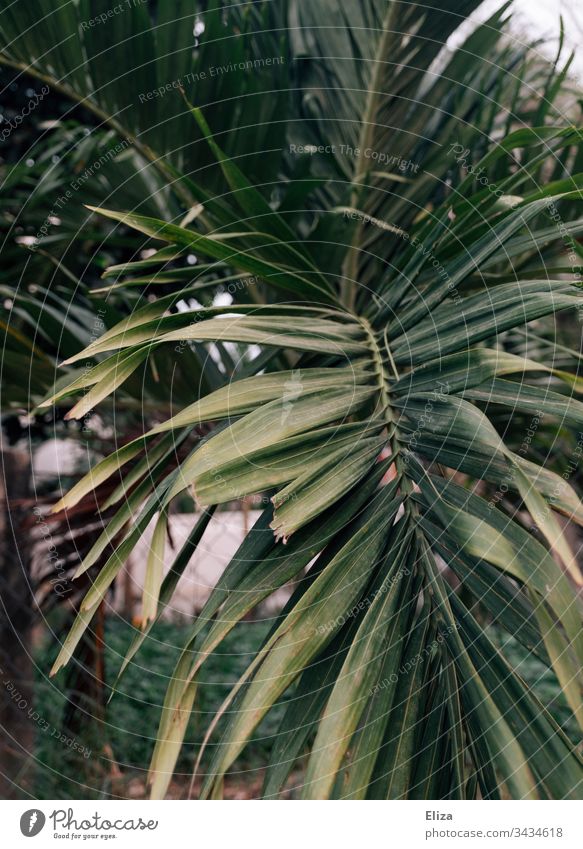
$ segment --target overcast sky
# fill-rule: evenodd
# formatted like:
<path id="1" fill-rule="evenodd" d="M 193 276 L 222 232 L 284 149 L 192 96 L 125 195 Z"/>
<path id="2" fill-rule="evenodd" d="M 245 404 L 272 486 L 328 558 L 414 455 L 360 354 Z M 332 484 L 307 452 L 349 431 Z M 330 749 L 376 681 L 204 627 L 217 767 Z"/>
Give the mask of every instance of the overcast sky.
<path id="1" fill-rule="evenodd" d="M 583 49 L 577 49 L 583 40 L 583 5 L 582 0 L 514 0 L 514 6 L 513 16 L 515 20 L 514 30 L 518 33 L 524 31 L 529 35 L 536 37 L 548 37 L 548 43 L 543 50 L 548 56 L 553 56 L 558 46 L 560 14 L 565 19 L 565 48 L 576 50 L 574 66 L 578 75 L 583 75 Z M 490 0 L 480 12 L 480 18 L 486 18 L 501 5 L 500 0 Z M 568 54 L 565 49 L 565 58 Z"/>

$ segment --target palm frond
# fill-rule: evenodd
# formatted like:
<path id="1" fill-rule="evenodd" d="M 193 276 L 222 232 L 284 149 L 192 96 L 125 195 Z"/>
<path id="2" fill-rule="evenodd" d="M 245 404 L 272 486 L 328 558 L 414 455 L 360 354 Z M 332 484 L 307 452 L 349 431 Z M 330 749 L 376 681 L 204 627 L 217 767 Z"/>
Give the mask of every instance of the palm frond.
<path id="1" fill-rule="evenodd" d="M 74 418 L 120 389 L 133 371 L 151 356 L 171 356 L 177 344 L 196 353 L 235 342 L 274 352 L 224 376 L 223 385 L 195 396 L 128 445 L 101 461 L 57 506 L 70 509 L 98 483 L 127 470 L 126 463 L 140 457 L 141 481 L 117 510 L 79 569 L 83 573 L 108 552 L 54 668 L 65 665 L 140 536 L 156 521 L 144 603 L 144 627 L 149 628 L 175 583 L 163 584 L 158 566 L 166 512 L 185 491 L 206 508 L 254 493 L 269 492 L 270 502 L 221 578 L 196 622 L 169 684 L 151 769 L 153 796 L 164 795 L 182 743 L 204 663 L 238 621 L 278 587 L 295 578 L 296 588 L 252 662 L 233 688 L 206 733 L 214 749 L 201 795 L 213 797 L 262 719 L 290 693 L 265 781 L 265 796 L 280 794 L 296 760 L 308 754 L 301 790 L 304 798 L 577 798 L 583 773 L 580 755 L 475 618 L 482 609 L 553 669 L 580 724 L 583 643 L 576 591 L 583 581 L 559 517 L 583 524 L 583 510 L 575 492 L 557 473 L 516 449 L 514 438 L 499 427 L 498 409 L 508 407 L 543 416 L 558 429 L 582 423 L 583 404 L 570 396 L 580 378 L 527 344 L 519 354 L 504 350 L 510 333 L 529 332 L 533 323 L 582 308 L 575 267 L 567 265 L 565 229 L 549 226 L 548 215 L 565 208 L 570 235 L 578 234 L 581 174 L 554 175 L 539 188 L 540 169 L 553 156 L 570 165 L 580 159 L 581 131 L 569 125 L 503 131 L 480 160 L 492 191 L 476 187 L 473 170 L 441 194 L 418 191 L 419 207 L 387 229 L 385 180 L 357 159 L 343 176 L 357 220 L 336 219 L 338 260 L 329 267 L 318 254 L 322 233 L 274 208 L 224 145 L 210 116 L 197 105 L 190 116 L 216 161 L 226 189 L 219 199 L 202 184 L 194 191 L 205 212 L 179 224 L 132 212 L 95 210 L 163 245 L 148 267 L 170 260 L 180 268 L 189 252 L 205 260 L 195 284 L 217 280 L 216 273 L 254 275 L 262 286 L 262 299 L 218 307 L 177 310 L 189 286 L 138 309 L 66 361 L 95 360 L 92 371 L 57 387 L 49 403 L 92 389 L 70 412 Z M 444 82 L 430 77 L 450 35 L 477 4 L 471 1 L 439 7 L 367 2 L 343 12 L 342 28 L 333 28 L 325 49 L 351 60 L 332 62 L 339 82 L 325 96 L 316 74 L 304 92 L 330 121 L 330 138 L 342 138 L 349 112 L 362 149 L 399 149 L 412 156 L 428 117 L 424 106 L 414 116 L 411 104 L 420 99 L 432 115 Z M 502 29 L 504 10 L 474 36 L 481 56 Z M 535 262 L 541 236 L 561 270 L 550 276 Z M 311 27 L 311 6 L 301 6 L 302 29 L 323 45 L 327 27 Z M 397 180 L 391 193 L 400 211 L 415 198 Z M 141 262 L 112 270 L 123 289 L 123 274 L 145 271 Z M 499 503 L 490 484 L 512 491 L 514 501 Z M 184 442 L 190 453 L 170 464 L 174 444 Z M 513 263 L 522 257 L 528 273 L 517 279 Z M 466 81 L 454 56 L 447 67 Z M 132 519 L 120 542 L 110 540 Z M 153 450 L 154 475 L 144 453 Z M 187 440 L 204 423 L 209 431 Z M 452 572 L 464 591 L 451 588 Z"/>

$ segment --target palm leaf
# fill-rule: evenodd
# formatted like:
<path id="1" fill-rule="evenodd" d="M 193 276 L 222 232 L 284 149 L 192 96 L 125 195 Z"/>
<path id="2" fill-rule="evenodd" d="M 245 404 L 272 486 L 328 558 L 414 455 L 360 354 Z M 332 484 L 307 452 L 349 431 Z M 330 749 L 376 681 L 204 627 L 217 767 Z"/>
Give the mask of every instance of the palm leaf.
<path id="1" fill-rule="evenodd" d="M 578 752 L 490 639 L 466 603 L 466 594 L 554 670 L 573 712 L 580 717 L 582 644 L 576 585 L 582 579 L 559 525 L 559 512 L 580 523 L 583 511 L 572 486 L 553 495 L 557 475 L 515 450 L 514 436 L 500 429 L 495 410 L 508 405 L 555 421 L 579 427 L 582 407 L 565 389 L 580 388 L 579 376 L 528 346 L 518 355 L 503 350 L 508 336 L 582 305 L 575 269 L 550 276 L 540 271 L 517 279 L 512 262 L 523 256 L 529 269 L 541 233 L 565 269 L 565 231 L 548 229 L 548 208 L 565 210 L 573 234 L 579 232 L 580 173 L 567 184 L 554 173 L 546 188 L 535 187 L 551 151 L 571 163 L 582 133 L 564 126 L 520 130 L 498 140 L 481 160 L 498 194 L 482 192 L 468 174 L 448 192 L 409 194 L 400 180 L 385 193 L 386 176 L 372 171 L 362 152 L 343 174 L 351 207 L 363 214 L 341 230 L 334 264 L 318 254 L 323 232 L 306 217 L 294 228 L 216 138 L 221 129 L 195 100 L 194 120 L 218 163 L 226 193 L 218 202 L 201 180 L 194 193 L 209 213 L 175 224 L 149 215 L 95 210 L 167 246 L 154 262 L 193 251 L 221 265 L 220 272 L 257 275 L 267 302 L 177 311 L 182 290 L 136 312 L 67 360 L 97 359 L 91 378 L 58 387 L 56 399 L 92 385 L 91 403 L 122 387 L 125 365 L 149 352 L 167 356 L 177 343 L 206 353 L 227 343 L 261 346 L 278 354 L 225 386 L 206 392 L 97 465 L 94 478 L 102 483 L 164 432 L 165 447 L 156 452 L 156 484 L 144 480 L 111 520 L 111 539 L 131 518 L 132 524 L 97 576 L 55 667 L 65 664 L 100 601 L 155 515 L 165 516 L 174 499 L 187 493 L 205 507 L 266 491 L 272 501 L 225 572 L 193 628 L 168 688 L 150 774 L 154 796 L 164 795 L 182 743 L 205 662 L 234 625 L 275 589 L 308 569 L 259 650 L 209 726 L 202 750 L 221 731 L 201 794 L 214 798 L 256 728 L 272 708 L 291 695 L 266 779 L 265 795 L 281 793 L 294 762 L 308 754 L 302 785 L 304 798 L 576 798 L 583 773 Z M 314 55 L 348 56 L 325 71 L 338 81 L 325 95 L 316 72 L 302 87 L 306 102 L 318 103 L 332 139 L 342 137 L 348 119 L 361 150 L 400 147 L 410 156 L 420 149 L 419 128 L 431 123 L 424 108 L 414 116 L 411 103 L 426 96 L 430 114 L 444 82 L 429 83 L 434 61 L 465 82 L 460 62 L 443 51 L 444 43 L 476 2 L 438 8 L 369 1 L 337 13 L 342 27 L 311 26 L 313 8 L 301 5 L 299 35 L 314 40 Z M 168 446 L 205 421 L 211 432 L 174 466 L 167 463 Z M 394 228 L 378 227 L 394 195 L 403 207 L 414 196 L 424 202 Z M 147 625 L 158 614 L 166 592 L 153 561 L 148 581 Z M 93 487 L 89 475 L 59 505 L 71 506 Z M 491 481 L 515 493 L 509 503 L 492 498 Z M 81 568 L 86 569 L 107 546 L 108 528 Z M 474 34 L 482 52 L 490 48 L 486 26 Z M 154 556 L 162 547 L 164 518 L 155 533 Z M 451 570 L 462 584 L 455 592 L 444 577 Z M 503 11 L 491 23 L 495 34 L 502 29 Z M 314 679 L 317 668 L 325 670 L 322 686 Z M 211 261 L 200 277 L 217 272 Z"/>

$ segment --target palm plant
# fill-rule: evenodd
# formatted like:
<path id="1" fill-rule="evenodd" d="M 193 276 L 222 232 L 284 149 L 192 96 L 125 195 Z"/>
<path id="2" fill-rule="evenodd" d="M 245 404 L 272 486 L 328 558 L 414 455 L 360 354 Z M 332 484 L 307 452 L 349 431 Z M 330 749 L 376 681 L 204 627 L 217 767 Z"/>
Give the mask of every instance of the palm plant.
<path id="1" fill-rule="evenodd" d="M 286 127 L 272 113 L 254 137 L 249 129 L 241 148 L 224 112 L 217 119 L 191 90 L 166 118 L 140 113 L 142 123 L 119 131 L 138 140 L 141 127 L 191 120 L 204 168 L 194 170 L 160 140 L 138 146 L 192 206 L 176 224 L 136 211 L 94 211 L 145 236 L 135 250 L 164 242 L 152 256 L 108 269 L 110 298 L 170 286 L 66 361 L 68 367 L 92 359 L 93 368 L 73 371 L 44 401 L 46 407 L 79 395 L 68 416 L 79 419 L 112 394 L 122 398 L 126 381 L 147 363 L 180 363 L 183 354 L 194 361 L 189 403 L 167 391 L 170 418 L 147 411 L 142 434 L 99 462 L 54 508 L 71 509 L 114 474 L 122 479 L 103 507 L 119 506 L 79 568 L 80 575 L 106 555 L 52 671 L 66 664 L 141 535 L 154 523 L 139 630 L 121 668 L 131 661 L 168 602 L 216 506 L 255 492 L 271 497 L 197 618 L 169 684 L 150 772 L 153 796 L 164 796 L 176 762 L 205 662 L 233 627 L 271 593 L 295 578 L 295 589 L 260 649 L 208 728 L 207 742 L 221 731 L 202 790 L 203 798 L 220 794 L 222 782 L 265 714 L 289 695 L 265 777 L 264 796 L 273 798 L 283 790 L 296 761 L 309 752 L 301 789 L 305 798 L 574 798 L 583 774 L 578 750 L 494 644 L 482 621 L 484 612 L 554 671 L 574 716 L 583 724 L 580 671 L 583 647 L 577 596 L 581 575 L 561 518 L 583 524 L 583 508 L 568 479 L 529 454 L 534 419 L 555 422 L 554 433 L 583 424 L 575 352 L 558 356 L 548 327 L 529 344 L 530 332 L 562 311 L 579 311 L 581 132 L 567 122 L 549 123 L 563 73 L 547 67 L 543 98 L 524 96 L 532 70 L 527 55 L 502 39 L 506 7 L 478 29 L 450 56 L 444 45 L 479 2 L 470 0 L 435 7 L 368 0 L 345 9 L 325 0 L 290 7 L 293 36 L 282 49 L 297 65 Z M 186 491 L 203 511 L 168 575 L 161 574 L 169 510 Z M 283 164 L 256 160 L 269 122 L 287 139 Z M 184 310 L 176 305 L 223 287 L 235 303 Z M 272 7 L 256 2 L 238 8 L 248 27 Z M 199 9 L 209 33 L 222 20 L 218 4 Z M 93 102 L 109 121 L 120 105 Z M 525 415 L 526 429 L 508 423 L 508 411 Z M 107 73 L 95 54 L 87 59 L 91 73 Z M 209 383 L 205 364 L 211 356 L 221 364 Z M 67 81 L 77 100 L 87 79 Z M 164 19 L 155 31 L 166 38 L 173 25 Z M 141 10 L 131 25 L 149 31 Z M 234 73 L 232 98 L 245 98 Z M 71 56 L 58 58 L 72 78 Z M 46 77 L 40 57 L 31 72 Z M 498 68 L 485 60 L 497 48 Z M 64 3 L 54 15 L 74 14 Z M 323 162 L 312 156 L 323 145 Z"/>

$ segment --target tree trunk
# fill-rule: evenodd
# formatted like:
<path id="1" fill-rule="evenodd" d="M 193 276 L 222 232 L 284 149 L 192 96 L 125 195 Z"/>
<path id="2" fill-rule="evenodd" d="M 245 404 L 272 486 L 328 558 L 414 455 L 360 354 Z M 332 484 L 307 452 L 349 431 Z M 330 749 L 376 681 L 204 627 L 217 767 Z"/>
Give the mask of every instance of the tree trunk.
<path id="1" fill-rule="evenodd" d="M 2 463 L 0 474 L 0 798 L 19 798 L 30 779 L 26 773 L 35 737 L 35 725 L 29 714 L 33 707 L 33 668 L 30 652 L 30 634 L 33 613 L 30 574 L 30 555 L 29 534 L 23 533 L 21 528 L 24 512 L 18 501 L 27 497 L 30 483 L 30 455 L 23 451 L 1 447 L 0 456 Z"/>

